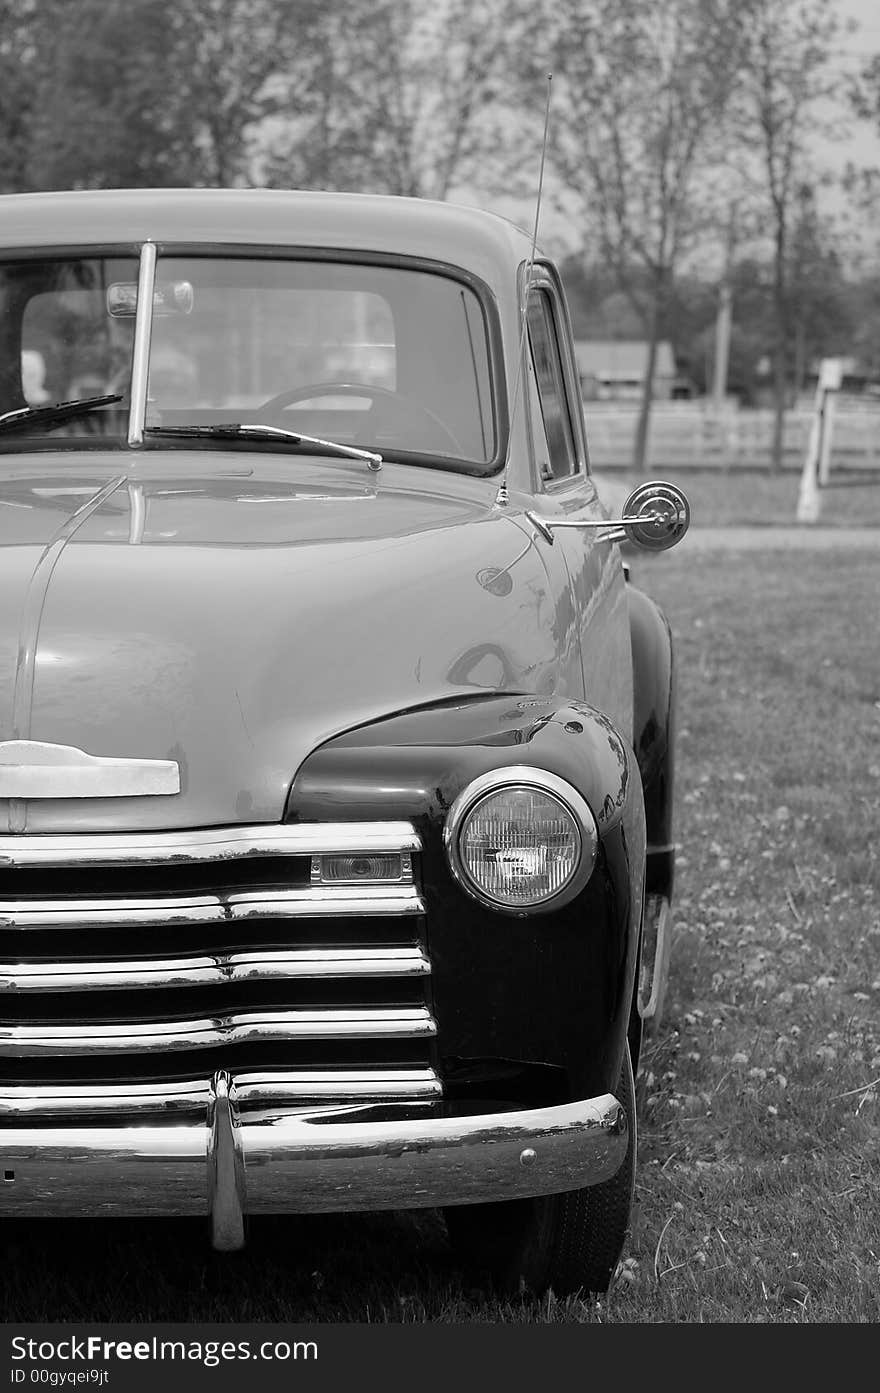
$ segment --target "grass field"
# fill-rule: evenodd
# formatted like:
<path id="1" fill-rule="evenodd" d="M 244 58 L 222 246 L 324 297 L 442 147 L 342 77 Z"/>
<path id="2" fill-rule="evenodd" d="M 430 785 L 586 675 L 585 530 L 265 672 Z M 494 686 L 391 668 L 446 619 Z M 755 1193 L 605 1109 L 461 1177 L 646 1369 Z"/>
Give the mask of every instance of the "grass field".
<path id="1" fill-rule="evenodd" d="M 656 471 L 658 476 L 680 485 L 690 501 L 693 526 L 755 525 L 772 524 L 795 526 L 801 473 L 789 470 L 775 475 L 764 469 L 727 471 L 719 469 L 681 468 Z M 834 526 L 880 526 L 880 471 L 845 471 L 841 469 L 832 472 L 830 485 L 820 491 L 820 524 Z M 600 494 L 604 500 L 603 484 L 607 484 L 610 497 L 623 496 L 644 479 L 625 470 L 606 469 L 597 471 Z"/>
<path id="2" fill-rule="evenodd" d="M 880 921 L 880 678 L 877 636 L 880 552 L 764 553 L 688 553 L 687 542 L 667 556 L 633 558 L 633 578 L 663 602 L 676 633 L 679 660 L 678 871 L 672 967 L 665 1017 L 646 1051 L 642 1078 L 641 1153 L 633 1231 L 613 1286 L 601 1303 L 522 1298 L 505 1304 L 469 1284 L 447 1250 L 442 1223 L 435 1214 L 271 1220 L 253 1224 L 251 1247 L 232 1258 L 211 1255 L 200 1223 L 8 1223 L 0 1318 L 7 1321 L 73 1320 L 608 1322 L 870 1322 L 880 1320 L 880 1230 L 876 1184 L 880 1168 Z"/>

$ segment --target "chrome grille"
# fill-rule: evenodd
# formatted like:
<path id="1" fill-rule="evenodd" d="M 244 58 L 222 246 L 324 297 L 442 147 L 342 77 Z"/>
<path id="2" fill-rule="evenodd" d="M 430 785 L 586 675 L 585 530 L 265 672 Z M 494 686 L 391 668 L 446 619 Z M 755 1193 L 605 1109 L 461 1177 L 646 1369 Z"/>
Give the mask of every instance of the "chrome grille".
<path id="1" fill-rule="evenodd" d="M 442 1092 L 434 1065 L 434 1035 L 422 900 L 411 873 L 419 838 L 409 823 L 344 823 L 221 829 L 175 834 L 0 837 L 0 1053 L 6 1082 L 0 1083 L 0 1112 L 52 1117 L 80 1113 L 204 1110 L 209 1080 L 218 1068 L 230 1071 L 242 1106 L 262 1109 L 342 1100 L 431 1100 Z M 322 883 L 322 857 L 371 858 L 371 866 L 398 865 L 388 879 Z"/>

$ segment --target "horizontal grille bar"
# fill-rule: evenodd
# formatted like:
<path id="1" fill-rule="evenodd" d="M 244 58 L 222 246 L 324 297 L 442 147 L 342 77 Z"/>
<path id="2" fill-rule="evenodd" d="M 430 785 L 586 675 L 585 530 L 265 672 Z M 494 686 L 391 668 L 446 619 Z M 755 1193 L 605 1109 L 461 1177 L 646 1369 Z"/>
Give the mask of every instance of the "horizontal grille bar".
<path id="1" fill-rule="evenodd" d="M 245 952 L 222 952 L 194 957 L 181 956 L 166 959 L 0 963 L 0 990 L 29 993 L 90 991 L 197 986 L 219 986 L 259 981 L 287 981 L 333 977 L 418 977 L 430 974 L 430 963 L 418 946 L 381 948 L 273 949 Z"/>
<path id="2" fill-rule="evenodd" d="M 147 1051 L 161 1053 L 246 1043 L 328 1039 L 357 1040 L 429 1038 L 436 1035 L 436 1025 L 427 1007 L 396 1007 L 311 1010 L 299 1009 L 232 1013 L 192 1019 L 23 1025 L 0 1025 L 0 1057 L 24 1058 L 86 1056 Z"/>
<path id="3" fill-rule="evenodd" d="M 421 840 L 409 822 L 366 823 L 351 822 L 213 828 L 192 832 L 161 833 L 157 832 L 67 836 L 0 836 L 0 866 L 99 866 L 148 864 L 153 865 L 206 861 L 221 862 L 251 857 L 307 856 L 322 854 L 390 854 L 421 849 Z"/>
<path id="4" fill-rule="evenodd" d="M 142 928 L 192 924 L 214 924 L 256 919 L 321 918 L 349 916 L 373 916 L 392 917 L 424 913 L 424 902 L 412 885 L 364 885 L 353 886 L 316 885 L 304 888 L 235 892 L 224 895 L 124 899 L 0 900 L 0 928 L 32 930 L 47 929 L 113 929 Z"/>
<path id="5" fill-rule="evenodd" d="M 442 1097 L 442 1084 L 432 1068 L 341 1070 L 302 1070 L 272 1073 L 243 1073 L 233 1077 L 238 1106 L 296 1105 L 318 1101 L 428 1099 Z M 210 1098 L 210 1079 L 202 1079 L 141 1084 L 25 1085 L 0 1086 L 0 1116 L 79 1116 L 103 1112 L 112 1113 L 188 1111 L 206 1109 Z"/>
<path id="6" fill-rule="evenodd" d="M 241 1105 L 269 1117 L 275 1109 L 398 1101 L 427 1106 L 443 1092 L 433 1066 L 437 1029 L 430 1006 L 431 967 L 424 938 L 425 904 L 414 881 L 413 855 L 422 843 L 410 822 L 221 827 L 194 832 L 0 836 L 0 1044 L 0 1115 L 75 1119 L 78 1114 L 133 1114 L 152 1123 L 171 1112 L 178 1122 L 207 1107 L 208 1080 L 218 1068 L 233 1073 Z M 351 866 L 349 858 L 369 858 L 364 866 Z"/>

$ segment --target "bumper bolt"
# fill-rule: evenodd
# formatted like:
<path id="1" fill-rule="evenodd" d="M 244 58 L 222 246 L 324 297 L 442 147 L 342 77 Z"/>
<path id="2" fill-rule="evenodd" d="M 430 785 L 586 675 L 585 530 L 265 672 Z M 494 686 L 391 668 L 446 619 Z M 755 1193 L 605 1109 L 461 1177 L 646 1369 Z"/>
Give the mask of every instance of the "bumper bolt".
<path id="1" fill-rule="evenodd" d="M 526 1167 L 531 1167 L 537 1160 L 537 1154 L 533 1148 L 526 1148 L 521 1153 L 519 1158 L 521 1166 Z"/>

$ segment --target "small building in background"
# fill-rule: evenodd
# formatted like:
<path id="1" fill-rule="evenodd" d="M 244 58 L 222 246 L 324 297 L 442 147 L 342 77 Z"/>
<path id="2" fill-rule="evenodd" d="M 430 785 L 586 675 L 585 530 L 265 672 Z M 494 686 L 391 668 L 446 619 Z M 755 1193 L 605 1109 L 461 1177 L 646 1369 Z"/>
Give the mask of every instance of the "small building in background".
<path id="1" fill-rule="evenodd" d="M 648 357 L 649 344 L 645 341 L 599 341 L 580 339 L 574 342 L 576 364 L 584 400 L 637 400 L 641 398 Z M 657 343 L 653 392 L 654 399 L 668 400 L 678 395 L 691 396 L 691 391 L 678 378 L 672 346 L 667 340 Z"/>

